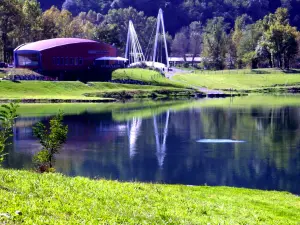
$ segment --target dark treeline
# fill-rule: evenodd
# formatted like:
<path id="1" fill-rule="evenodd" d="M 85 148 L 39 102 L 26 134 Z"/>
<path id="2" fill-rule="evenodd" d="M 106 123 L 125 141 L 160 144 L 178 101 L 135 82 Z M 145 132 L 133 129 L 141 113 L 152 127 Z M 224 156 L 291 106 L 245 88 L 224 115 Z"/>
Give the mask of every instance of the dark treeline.
<path id="1" fill-rule="evenodd" d="M 297 30 L 300 26 L 300 18 L 297 14 L 300 4 L 297 0 L 240 0 L 236 1 L 230 0 L 141 0 L 137 1 L 129 0 L 55 0 L 51 1 L 45 0 L 1 0 L 0 5 L 0 59 L 8 62 L 12 61 L 12 50 L 20 44 L 49 38 L 62 37 L 76 37 L 92 39 L 114 44 L 120 49 L 121 54 L 124 50 L 129 19 L 133 20 L 136 29 L 143 49 L 146 51 L 156 20 L 156 16 L 159 8 L 164 9 L 165 22 L 168 33 L 168 41 L 172 55 L 181 57 L 201 55 L 205 59 L 201 66 L 206 68 L 213 69 L 252 67 L 273 67 L 288 68 L 296 65 L 297 59 L 299 34 Z"/>

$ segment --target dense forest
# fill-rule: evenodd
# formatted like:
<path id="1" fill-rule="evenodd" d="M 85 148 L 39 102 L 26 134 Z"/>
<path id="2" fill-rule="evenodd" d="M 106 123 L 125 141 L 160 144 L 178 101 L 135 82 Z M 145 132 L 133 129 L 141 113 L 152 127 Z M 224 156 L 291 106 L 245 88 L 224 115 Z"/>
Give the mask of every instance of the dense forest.
<path id="1" fill-rule="evenodd" d="M 199 66 L 211 69 L 240 68 L 248 66 L 253 68 L 262 67 L 273 67 L 288 68 L 292 65 L 297 67 L 300 20 L 298 13 L 300 9 L 300 0 L 186 0 L 52 0 L 0 0 L 0 32 L 1 36 L 0 45 L 1 54 L 0 59 L 8 62 L 12 61 L 12 50 L 20 44 L 48 38 L 63 37 L 74 37 L 87 38 L 114 44 L 118 47 L 122 55 L 126 41 L 128 21 L 132 19 L 139 36 L 144 52 L 147 47 L 156 22 L 156 17 L 159 8 L 163 8 L 171 55 L 184 57 L 188 55 L 195 56 L 201 55 L 205 61 Z"/>

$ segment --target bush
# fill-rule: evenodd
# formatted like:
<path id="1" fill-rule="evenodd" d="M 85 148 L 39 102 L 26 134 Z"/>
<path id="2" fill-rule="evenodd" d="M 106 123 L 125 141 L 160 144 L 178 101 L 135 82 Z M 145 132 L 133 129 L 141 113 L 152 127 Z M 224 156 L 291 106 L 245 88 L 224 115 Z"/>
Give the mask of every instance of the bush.
<path id="1" fill-rule="evenodd" d="M 16 112 L 19 105 L 14 103 L 9 103 L 11 104 L 3 105 L 0 107 L 2 108 L 0 111 L 0 165 L 3 161 L 6 154 L 3 153 L 5 149 L 5 147 L 8 143 L 7 144 L 7 139 L 13 135 L 12 129 L 14 125 L 15 119 L 17 118 L 17 114 Z"/>
<path id="2" fill-rule="evenodd" d="M 40 122 L 35 126 L 33 128 L 34 135 L 39 139 L 43 149 L 37 153 L 34 157 L 33 161 L 37 166 L 39 172 L 54 172 L 55 170 L 53 166 L 55 160 L 54 158 L 55 154 L 58 154 L 62 146 L 66 141 L 68 130 L 68 126 L 64 126 L 62 122 L 63 118 L 63 113 L 61 112 L 50 120 L 50 126 L 49 131 L 45 125 Z"/>

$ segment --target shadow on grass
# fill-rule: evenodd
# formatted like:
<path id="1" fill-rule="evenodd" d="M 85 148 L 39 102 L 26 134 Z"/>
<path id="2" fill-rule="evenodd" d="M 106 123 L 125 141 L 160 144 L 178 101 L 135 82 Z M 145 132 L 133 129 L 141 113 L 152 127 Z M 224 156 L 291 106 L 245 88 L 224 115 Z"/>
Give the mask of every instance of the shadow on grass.
<path id="1" fill-rule="evenodd" d="M 251 73 L 256 74 L 271 74 L 272 72 L 266 70 L 262 70 L 256 69 L 255 70 L 251 70 Z"/>

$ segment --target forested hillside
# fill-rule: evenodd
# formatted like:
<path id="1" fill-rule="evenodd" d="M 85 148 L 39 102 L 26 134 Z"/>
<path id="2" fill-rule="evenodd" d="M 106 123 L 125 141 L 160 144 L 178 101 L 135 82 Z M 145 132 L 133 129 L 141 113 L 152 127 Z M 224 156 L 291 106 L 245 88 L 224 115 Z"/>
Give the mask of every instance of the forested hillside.
<path id="1" fill-rule="evenodd" d="M 67 9 L 74 15 L 92 10 L 98 13 L 105 14 L 111 9 L 127 8 L 131 6 L 139 11 L 143 11 L 148 16 L 156 16 L 159 8 L 163 8 L 165 15 L 165 19 L 168 26 L 168 30 L 171 34 L 175 34 L 182 26 L 186 26 L 195 21 L 200 21 L 204 24 L 209 19 L 216 17 L 224 17 L 226 22 L 228 22 L 233 25 L 236 17 L 246 13 L 249 16 L 255 21 L 262 18 L 269 13 L 274 13 L 277 8 L 280 7 L 288 8 L 290 13 L 290 20 L 292 25 L 300 28 L 300 18 L 299 14 L 300 8 L 300 0 L 55 0 L 51 1 L 47 0 L 39 0 L 40 3 L 43 10 L 49 9 L 53 5 L 59 8 Z"/>
<path id="2" fill-rule="evenodd" d="M 128 23 L 131 19 L 135 27 L 144 52 L 147 52 L 148 48 L 153 41 L 153 33 L 156 23 L 156 17 L 159 7 L 163 9 L 167 34 L 168 48 L 171 55 L 186 58 L 186 56 L 203 56 L 203 61 L 200 67 L 210 69 L 238 68 L 249 67 L 255 68 L 260 67 L 278 67 L 286 69 L 300 66 L 300 57 L 298 49 L 300 41 L 300 35 L 298 31 L 300 27 L 300 17 L 298 13 L 300 9 L 300 0 L 166 0 L 55 0 L 51 1 L 45 0 L 1 0 L 0 5 L 0 61 L 11 62 L 13 49 L 21 44 L 49 38 L 66 37 L 86 38 L 113 44 L 119 49 L 119 54 L 123 55 L 127 37 Z"/>

